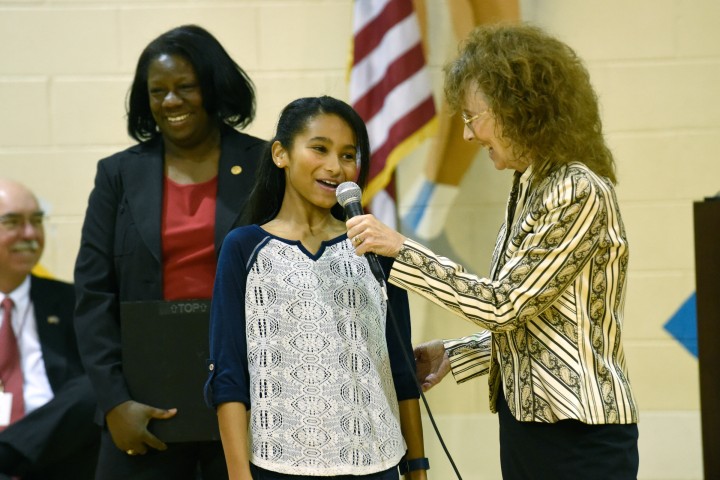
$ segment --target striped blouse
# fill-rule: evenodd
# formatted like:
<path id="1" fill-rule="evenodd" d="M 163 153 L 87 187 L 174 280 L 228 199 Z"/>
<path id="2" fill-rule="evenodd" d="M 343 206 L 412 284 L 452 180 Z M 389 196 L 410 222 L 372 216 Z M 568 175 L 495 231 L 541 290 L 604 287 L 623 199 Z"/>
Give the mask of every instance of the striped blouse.
<path id="1" fill-rule="evenodd" d="M 493 255 L 490 278 L 482 278 L 466 272 L 463 267 L 408 239 L 399 252 L 390 275 L 390 282 L 419 294 L 486 329 L 469 337 L 444 341 L 454 377 L 460 383 L 485 373 L 489 373 L 490 407 L 494 413 L 500 382 L 512 414 L 517 420 L 550 423 L 565 419 L 575 419 L 588 424 L 625 424 L 638 422 L 638 408 L 630 385 L 622 341 L 623 318 L 628 260 L 628 245 L 613 186 L 581 163 L 572 163 L 558 169 L 532 187 L 533 167 L 516 176 L 504 224 L 501 228 Z"/>

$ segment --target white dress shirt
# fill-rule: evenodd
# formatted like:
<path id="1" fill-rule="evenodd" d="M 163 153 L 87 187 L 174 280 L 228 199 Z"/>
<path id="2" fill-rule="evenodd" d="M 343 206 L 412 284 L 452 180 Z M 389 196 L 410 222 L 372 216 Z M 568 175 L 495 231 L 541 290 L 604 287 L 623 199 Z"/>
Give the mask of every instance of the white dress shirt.
<path id="1" fill-rule="evenodd" d="M 21 366 L 24 380 L 23 389 L 26 415 L 53 399 L 54 395 L 46 373 L 33 305 L 30 300 L 30 276 L 28 276 L 18 288 L 6 295 L 0 292 L 0 304 L 8 295 L 14 303 L 12 314 L 12 326 L 16 336 L 21 359 Z M 5 314 L 0 314 L 0 327 L 5 320 Z"/>

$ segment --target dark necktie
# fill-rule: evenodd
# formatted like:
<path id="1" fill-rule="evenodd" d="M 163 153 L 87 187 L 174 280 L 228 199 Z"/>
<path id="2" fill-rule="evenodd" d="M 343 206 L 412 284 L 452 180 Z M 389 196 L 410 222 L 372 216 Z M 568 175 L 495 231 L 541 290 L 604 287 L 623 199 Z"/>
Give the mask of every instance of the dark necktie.
<path id="1" fill-rule="evenodd" d="M 515 213 L 517 206 L 520 187 L 520 180 L 522 176 L 522 172 L 516 171 L 513 178 L 513 183 L 507 206 L 507 219 L 505 227 L 505 236 L 502 249 L 499 253 L 499 257 L 497 265 L 494 270 L 492 279 L 497 280 L 496 276 L 497 276 L 504 265 L 506 260 L 507 251 L 513 225 Z"/>
<path id="2" fill-rule="evenodd" d="M 13 303 L 11 297 L 6 297 L 1 304 L 3 313 L 3 321 L 0 327 L 0 378 L 4 392 L 12 393 L 12 407 L 10 421 L 10 425 L 24 416 L 23 377 L 20 361 L 19 351 L 16 338 L 12 326 L 12 311 Z M 6 427 L 0 427 L 1 432 Z"/>
<path id="3" fill-rule="evenodd" d="M 507 228 L 508 236 L 513 224 L 515 211 L 517 206 L 519 189 L 520 184 L 520 180 L 522 176 L 522 172 L 516 171 L 513 178 L 513 185 L 511 190 L 510 197 L 508 203 Z"/>

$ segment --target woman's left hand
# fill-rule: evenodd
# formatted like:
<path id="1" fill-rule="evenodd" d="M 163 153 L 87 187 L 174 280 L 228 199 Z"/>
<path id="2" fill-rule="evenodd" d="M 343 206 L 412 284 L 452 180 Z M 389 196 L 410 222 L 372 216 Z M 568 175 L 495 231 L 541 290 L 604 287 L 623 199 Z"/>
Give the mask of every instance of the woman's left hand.
<path id="1" fill-rule="evenodd" d="M 357 255 L 362 255 L 369 252 L 388 257 L 396 258 L 406 238 L 401 234 L 381 222 L 371 214 L 366 214 L 351 218 L 345 223 L 348 229 L 347 234 L 355 249 Z"/>

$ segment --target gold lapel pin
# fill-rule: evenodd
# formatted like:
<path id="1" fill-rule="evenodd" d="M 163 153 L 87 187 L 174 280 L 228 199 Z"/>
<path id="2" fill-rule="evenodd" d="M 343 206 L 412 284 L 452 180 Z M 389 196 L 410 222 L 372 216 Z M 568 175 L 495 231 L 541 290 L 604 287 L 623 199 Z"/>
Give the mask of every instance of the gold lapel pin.
<path id="1" fill-rule="evenodd" d="M 238 165 L 235 165 L 231 167 L 231 173 L 234 175 L 239 175 L 241 172 L 242 174 L 242 167 Z"/>
<path id="2" fill-rule="evenodd" d="M 59 324 L 60 322 L 60 320 L 58 316 L 52 315 L 47 317 L 47 323 L 50 324 Z"/>

